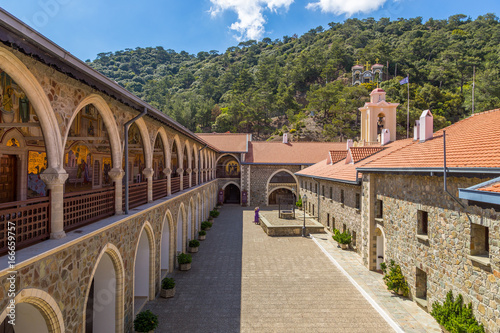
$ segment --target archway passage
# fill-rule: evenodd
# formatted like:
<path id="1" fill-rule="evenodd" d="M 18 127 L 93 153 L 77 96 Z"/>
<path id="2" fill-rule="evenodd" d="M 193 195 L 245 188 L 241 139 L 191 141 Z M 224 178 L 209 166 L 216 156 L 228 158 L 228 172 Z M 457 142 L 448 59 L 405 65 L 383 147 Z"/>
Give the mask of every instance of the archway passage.
<path id="1" fill-rule="evenodd" d="M 134 291 L 134 311 L 137 311 L 138 308 L 149 299 L 150 263 L 150 246 L 149 241 L 146 230 L 143 230 L 140 237 L 139 242 L 137 249 L 135 261 Z"/>
<path id="2" fill-rule="evenodd" d="M 269 201 L 269 205 L 277 205 L 281 202 L 279 201 L 285 202 L 283 201 L 290 202 L 296 202 L 296 196 L 291 190 L 283 188 L 279 188 L 270 193 L 268 203 Z"/>
<path id="3" fill-rule="evenodd" d="M 224 190 L 224 203 L 228 203 L 239 204 L 240 202 L 240 190 L 237 186 L 233 184 L 229 184 Z"/>
<path id="4" fill-rule="evenodd" d="M 8 324 L 9 317 L 8 316 L 0 326 L 0 333 L 31 333 L 35 332 L 44 333 L 48 333 L 52 331 L 49 327 L 43 315 L 36 306 L 28 303 L 20 303 L 16 305 L 16 315 L 15 326 Z"/>
<path id="5" fill-rule="evenodd" d="M 95 333 L 115 332 L 116 328 L 116 302 L 117 292 L 116 287 L 117 285 L 116 274 L 112 259 L 106 252 L 99 263 L 94 276 L 89 292 L 86 308 L 86 323 L 85 321 L 86 332 Z"/>

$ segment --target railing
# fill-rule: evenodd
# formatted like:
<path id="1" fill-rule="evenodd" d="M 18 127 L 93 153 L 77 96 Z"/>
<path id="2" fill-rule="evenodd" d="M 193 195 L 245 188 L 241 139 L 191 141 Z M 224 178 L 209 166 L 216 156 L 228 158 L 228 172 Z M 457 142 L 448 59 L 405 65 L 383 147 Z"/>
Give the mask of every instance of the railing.
<path id="1" fill-rule="evenodd" d="M 171 192 L 172 194 L 176 193 L 180 191 L 180 176 L 176 176 L 171 178 Z"/>
<path id="2" fill-rule="evenodd" d="M 131 209 L 147 203 L 148 197 L 148 193 L 147 182 L 140 182 L 142 183 L 129 184 L 129 209 Z M 124 208 L 125 198 L 125 192 L 123 189 L 123 206 Z"/>
<path id="3" fill-rule="evenodd" d="M 20 201 L 0 204 L 0 256 L 8 252 L 8 240 L 9 236 L 14 236 L 16 241 L 16 249 L 22 248 L 50 237 L 50 201 L 49 197 L 43 197 L 39 198 Z M 16 229 L 8 229 L 14 225 Z"/>
<path id="4" fill-rule="evenodd" d="M 184 177 L 183 175 L 183 189 L 186 189 L 190 187 L 189 184 L 189 175 L 185 175 Z"/>
<path id="5" fill-rule="evenodd" d="M 238 171 L 238 173 L 229 173 L 224 170 L 217 170 L 216 173 L 216 177 L 219 178 L 240 178 L 240 174 L 241 175 Z"/>
<path id="6" fill-rule="evenodd" d="M 193 172 L 191 176 L 192 182 L 192 186 L 195 186 L 196 184 L 197 177 L 196 173 Z"/>
<path id="7" fill-rule="evenodd" d="M 167 196 L 167 179 L 163 179 L 161 180 L 157 180 L 153 181 L 153 200 L 156 200 L 163 197 Z"/>
<path id="8" fill-rule="evenodd" d="M 114 187 L 107 187 L 106 189 L 92 190 L 68 193 L 64 195 L 63 203 L 64 211 L 64 230 L 68 231 L 115 214 L 115 191 Z"/>

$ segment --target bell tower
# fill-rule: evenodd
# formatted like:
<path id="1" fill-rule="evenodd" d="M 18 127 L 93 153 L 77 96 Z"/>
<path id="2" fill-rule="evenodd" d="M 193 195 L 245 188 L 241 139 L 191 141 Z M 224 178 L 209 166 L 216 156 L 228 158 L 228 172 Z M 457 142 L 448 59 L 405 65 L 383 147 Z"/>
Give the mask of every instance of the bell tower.
<path id="1" fill-rule="evenodd" d="M 389 103 L 385 101 L 386 93 L 382 88 L 377 88 L 372 91 L 370 95 L 370 102 L 366 103 L 363 107 L 359 108 L 361 112 L 361 140 L 366 143 L 374 143 L 381 142 L 382 134 L 385 130 L 389 130 L 390 141 L 396 141 L 396 109 L 399 103 Z M 387 136 L 387 131 L 384 132 Z"/>

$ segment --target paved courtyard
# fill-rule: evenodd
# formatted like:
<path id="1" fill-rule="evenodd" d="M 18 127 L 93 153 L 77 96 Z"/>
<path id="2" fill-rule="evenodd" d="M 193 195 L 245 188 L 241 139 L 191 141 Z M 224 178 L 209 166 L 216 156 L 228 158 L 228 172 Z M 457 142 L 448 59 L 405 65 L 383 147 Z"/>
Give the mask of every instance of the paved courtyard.
<path id="1" fill-rule="evenodd" d="M 176 280 L 176 296 L 171 299 L 158 299 L 147 304 L 144 309 L 150 309 L 160 317 L 160 326 L 156 332 L 392 332 L 391 327 L 339 269 L 334 265 L 313 240 L 299 237 L 268 237 L 258 225 L 253 224 L 253 210 L 235 206 L 225 205 L 208 234 L 206 241 L 201 242 L 200 251 L 193 255 L 192 269 L 187 272 L 176 271 L 171 274 Z"/>

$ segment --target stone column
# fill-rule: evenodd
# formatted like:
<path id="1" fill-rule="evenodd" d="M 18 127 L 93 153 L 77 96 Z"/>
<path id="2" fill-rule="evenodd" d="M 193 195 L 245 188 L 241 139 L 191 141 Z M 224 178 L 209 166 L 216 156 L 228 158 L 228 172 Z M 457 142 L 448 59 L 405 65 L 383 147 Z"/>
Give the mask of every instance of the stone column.
<path id="1" fill-rule="evenodd" d="M 120 168 L 114 168 L 110 170 L 108 174 L 115 184 L 115 215 L 119 215 L 123 214 L 123 186 L 122 181 L 125 174 L 125 172 Z"/>
<path id="2" fill-rule="evenodd" d="M 192 187 L 193 186 L 192 181 L 192 170 L 193 169 L 189 168 L 185 171 L 188 173 L 188 187 Z"/>
<path id="3" fill-rule="evenodd" d="M 142 172 L 145 177 L 146 177 L 147 181 L 147 194 L 148 202 L 152 202 L 153 200 L 153 180 L 154 170 L 151 168 L 144 168 Z"/>
<path id="4" fill-rule="evenodd" d="M 50 191 L 50 226 L 51 230 L 50 237 L 52 239 L 59 239 L 65 237 L 64 226 L 64 213 L 63 209 L 64 189 L 64 184 L 68 177 L 68 175 L 64 169 L 47 168 L 40 176 Z"/>
<path id="5" fill-rule="evenodd" d="M 195 184 L 192 185 L 194 186 L 199 184 L 199 175 L 198 171 L 199 172 L 198 168 L 195 168 L 193 171 L 195 175 Z"/>
<path id="6" fill-rule="evenodd" d="M 183 179 L 184 173 L 183 175 L 184 169 L 180 167 L 177 170 L 177 174 L 179 175 L 180 181 L 180 190 L 182 191 L 184 189 L 183 184 Z"/>
<path id="7" fill-rule="evenodd" d="M 163 171 L 167 179 L 167 196 L 170 196 L 171 194 L 171 169 L 169 168 L 165 168 Z"/>

